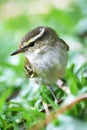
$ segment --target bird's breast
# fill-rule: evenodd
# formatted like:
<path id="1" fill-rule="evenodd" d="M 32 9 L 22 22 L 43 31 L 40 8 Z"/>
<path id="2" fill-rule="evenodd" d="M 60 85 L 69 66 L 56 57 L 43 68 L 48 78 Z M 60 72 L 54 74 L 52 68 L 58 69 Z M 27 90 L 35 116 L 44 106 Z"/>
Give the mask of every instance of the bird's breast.
<path id="1" fill-rule="evenodd" d="M 40 78 L 44 79 L 45 81 L 49 83 L 50 82 L 55 82 L 58 78 L 62 77 L 62 76 L 64 73 L 67 62 L 67 51 L 65 51 L 65 52 L 61 50 L 58 48 L 54 49 L 48 51 L 44 53 L 39 53 L 39 50 L 33 53 L 26 52 L 28 53 L 26 55 L 30 62 L 32 66 L 34 72 L 36 72 Z"/>

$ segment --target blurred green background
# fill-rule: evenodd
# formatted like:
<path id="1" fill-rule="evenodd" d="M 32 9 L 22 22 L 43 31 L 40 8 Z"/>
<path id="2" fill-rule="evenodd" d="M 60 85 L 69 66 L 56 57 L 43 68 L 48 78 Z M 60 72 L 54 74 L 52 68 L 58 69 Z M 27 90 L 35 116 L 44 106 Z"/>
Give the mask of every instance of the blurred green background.
<path id="1" fill-rule="evenodd" d="M 43 0 L 45 1 L 39 0 L 0 0 L 0 110 L 1 118 L 0 116 L 1 121 L 0 122 L 1 128 L 5 128 L 5 126 L 9 121 L 7 119 L 8 116 L 11 120 L 14 125 L 14 121 L 17 118 L 24 118 L 26 117 L 20 114 L 22 113 L 18 113 L 18 117 L 17 115 L 13 121 L 12 118 L 13 118 L 12 111 L 7 109 L 9 105 L 7 105 L 7 101 L 8 101 L 12 100 L 11 104 L 14 108 L 14 103 L 12 104 L 13 101 L 18 102 L 22 105 L 25 104 L 25 108 L 29 105 L 35 108 L 39 108 L 39 106 L 41 102 L 40 94 L 37 94 L 36 90 L 34 87 L 32 91 L 32 85 L 29 85 L 29 80 L 25 78 L 24 71 L 24 57 L 23 55 L 19 55 L 12 57 L 9 55 L 15 50 L 16 50 L 23 36 L 29 31 L 35 27 L 42 25 L 47 26 L 54 28 L 61 38 L 64 39 L 69 46 L 70 47 L 68 64 L 64 78 L 66 80 L 67 84 L 70 88 L 72 95 L 76 95 L 81 94 L 87 92 L 87 48 L 86 50 L 87 44 L 87 0 L 60 0 L 62 1 L 56 0 L 49 0 L 51 1 Z M 83 114 L 83 118 L 87 120 L 87 108 L 86 110 L 86 114 Z M 87 103 L 83 106 L 86 107 Z M 10 128 L 10 125 L 6 127 Z"/>

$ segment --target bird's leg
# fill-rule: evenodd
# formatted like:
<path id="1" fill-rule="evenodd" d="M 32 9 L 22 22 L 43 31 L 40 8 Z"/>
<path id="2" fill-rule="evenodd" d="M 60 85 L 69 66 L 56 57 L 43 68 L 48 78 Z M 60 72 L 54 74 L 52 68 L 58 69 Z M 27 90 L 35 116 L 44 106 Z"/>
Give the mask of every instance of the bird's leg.
<path id="1" fill-rule="evenodd" d="M 56 105 L 57 103 L 58 102 L 53 90 L 51 86 L 47 85 L 47 86 L 50 91 L 52 95 L 55 100 Z"/>

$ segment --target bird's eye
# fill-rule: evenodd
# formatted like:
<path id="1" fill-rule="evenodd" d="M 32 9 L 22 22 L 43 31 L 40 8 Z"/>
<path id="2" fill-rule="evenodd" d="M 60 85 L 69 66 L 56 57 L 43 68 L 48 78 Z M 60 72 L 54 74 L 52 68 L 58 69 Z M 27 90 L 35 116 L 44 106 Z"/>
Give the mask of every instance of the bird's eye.
<path id="1" fill-rule="evenodd" d="M 29 47 L 33 47 L 35 43 L 36 42 L 30 42 L 29 45 Z"/>
<path id="2" fill-rule="evenodd" d="M 33 47 L 35 43 L 36 42 L 30 42 L 30 43 L 22 48 L 25 50 L 29 47 Z"/>

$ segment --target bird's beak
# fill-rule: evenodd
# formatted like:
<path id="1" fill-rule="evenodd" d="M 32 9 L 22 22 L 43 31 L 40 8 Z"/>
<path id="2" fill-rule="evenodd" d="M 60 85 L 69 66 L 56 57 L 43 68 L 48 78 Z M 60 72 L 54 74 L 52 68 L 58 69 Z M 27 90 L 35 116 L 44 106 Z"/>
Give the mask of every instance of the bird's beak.
<path id="1" fill-rule="evenodd" d="M 20 48 L 18 49 L 11 54 L 11 56 L 24 52 L 24 49 L 22 48 Z"/>

